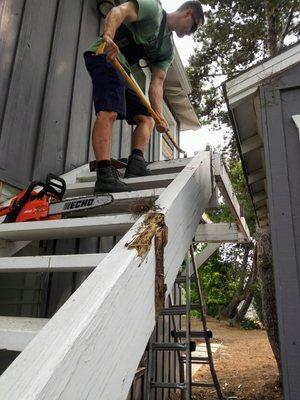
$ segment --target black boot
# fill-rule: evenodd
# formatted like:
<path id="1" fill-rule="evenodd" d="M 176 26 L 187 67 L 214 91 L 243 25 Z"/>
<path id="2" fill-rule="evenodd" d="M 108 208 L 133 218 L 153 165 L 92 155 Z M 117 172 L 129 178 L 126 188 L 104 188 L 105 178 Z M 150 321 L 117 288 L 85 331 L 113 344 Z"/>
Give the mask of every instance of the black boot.
<path id="1" fill-rule="evenodd" d="M 128 158 L 128 162 L 124 177 L 127 178 L 142 176 L 152 175 L 152 172 L 147 168 L 147 164 L 144 158 L 144 157 L 134 154 L 133 154 Z"/>
<path id="2" fill-rule="evenodd" d="M 130 192 L 131 188 L 119 179 L 119 174 L 117 170 L 112 166 L 107 166 L 103 167 L 96 168 L 97 174 L 97 178 L 94 190 L 95 195 L 103 193 Z"/>

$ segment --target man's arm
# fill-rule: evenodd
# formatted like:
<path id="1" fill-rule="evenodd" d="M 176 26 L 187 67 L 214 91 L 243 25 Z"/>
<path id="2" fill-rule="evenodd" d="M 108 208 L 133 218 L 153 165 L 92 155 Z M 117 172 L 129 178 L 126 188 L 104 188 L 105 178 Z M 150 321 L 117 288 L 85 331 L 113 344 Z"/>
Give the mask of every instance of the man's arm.
<path id="1" fill-rule="evenodd" d="M 156 68 L 152 70 L 151 80 L 149 90 L 149 97 L 152 108 L 156 111 L 159 116 L 160 116 L 161 122 L 160 124 L 156 124 L 156 128 L 159 132 L 163 132 L 168 131 L 169 127 L 167 122 L 163 116 L 163 86 L 166 74 L 163 70 Z"/>
<path id="2" fill-rule="evenodd" d="M 113 40 L 116 34 L 116 30 L 120 27 L 123 22 L 132 22 L 137 20 L 138 16 L 138 11 L 137 6 L 133 1 L 129 1 L 113 8 L 108 14 L 105 20 L 104 26 L 104 30 L 103 39 L 106 44 L 105 51 L 111 61 L 114 61 L 120 52 L 118 47 Z"/>

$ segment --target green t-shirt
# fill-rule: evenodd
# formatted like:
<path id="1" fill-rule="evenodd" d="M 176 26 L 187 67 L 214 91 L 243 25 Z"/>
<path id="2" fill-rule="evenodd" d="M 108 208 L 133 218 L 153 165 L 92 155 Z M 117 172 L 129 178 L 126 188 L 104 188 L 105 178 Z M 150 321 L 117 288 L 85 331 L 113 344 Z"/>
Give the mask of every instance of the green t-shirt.
<path id="1" fill-rule="evenodd" d="M 162 21 L 163 11 L 161 6 L 157 0 L 131 0 L 135 2 L 138 7 L 138 17 L 136 21 L 124 23 L 125 25 L 131 32 L 137 44 L 146 44 L 157 39 Z M 157 62 L 151 63 L 151 68 L 157 68 L 167 72 L 174 58 L 174 50 L 173 52 L 174 45 L 172 35 L 167 26 L 165 32 L 162 44 L 158 54 L 160 60 L 164 60 Z M 94 51 L 95 53 L 101 43 L 102 39 L 100 36 L 86 51 Z M 130 70 L 129 65 L 121 53 L 118 57 L 119 61 L 128 69 Z"/>

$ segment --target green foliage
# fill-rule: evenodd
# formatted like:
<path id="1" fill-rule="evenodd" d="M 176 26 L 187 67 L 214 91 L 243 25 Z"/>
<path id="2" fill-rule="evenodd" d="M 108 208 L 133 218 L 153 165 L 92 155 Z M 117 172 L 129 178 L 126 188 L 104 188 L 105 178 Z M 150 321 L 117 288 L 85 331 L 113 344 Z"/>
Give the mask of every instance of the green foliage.
<path id="1" fill-rule="evenodd" d="M 261 325 L 258 322 L 248 318 L 244 318 L 239 324 L 241 328 L 246 330 L 261 329 Z"/>
<path id="2" fill-rule="evenodd" d="M 207 123 L 212 123 L 219 128 L 221 123 L 229 124 L 228 114 L 225 110 L 220 83 L 238 74 L 268 55 L 274 55 L 283 48 L 285 39 L 300 38 L 300 26 L 299 22 L 300 4 L 298 0 L 267 0 L 263 2 L 258 0 L 242 0 L 238 1 L 228 0 L 204 0 L 200 2 L 208 9 L 206 13 L 206 22 L 202 30 L 198 31 L 194 37 L 196 45 L 195 51 L 191 58 L 187 71 L 192 84 L 193 91 L 191 98 L 202 124 Z"/>
<path id="3" fill-rule="evenodd" d="M 199 271 L 199 276 L 201 281 L 203 293 L 207 309 L 207 313 L 212 316 L 219 316 L 220 310 L 227 306 L 235 293 L 237 286 L 237 282 L 233 265 L 230 263 L 222 262 L 217 255 L 211 258 L 206 263 Z"/>

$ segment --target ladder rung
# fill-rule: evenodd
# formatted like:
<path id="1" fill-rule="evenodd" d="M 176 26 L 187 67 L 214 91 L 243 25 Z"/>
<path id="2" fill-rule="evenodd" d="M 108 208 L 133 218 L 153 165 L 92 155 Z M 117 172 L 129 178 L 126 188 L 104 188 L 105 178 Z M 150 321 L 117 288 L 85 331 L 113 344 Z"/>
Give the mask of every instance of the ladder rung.
<path id="1" fill-rule="evenodd" d="M 175 281 L 176 285 L 177 284 L 185 283 L 186 281 L 186 277 L 182 276 L 178 277 L 177 277 Z"/>
<path id="2" fill-rule="evenodd" d="M 186 277 L 184 276 L 178 276 L 175 281 L 175 283 L 179 284 L 184 283 L 186 283 Z M 191 281 L 195 280 L 195 275 L 191 275 L 190 278 L 190 280 L 193 280 Z"/>
<path id="3" fill-rule="evenodd" d="M 213 337 L 212 331 L 208 330 L 209 331 L 191 331 L 190 333 L 190 337 L 193 338 L 206 338 L 212 339 Z M 176 331 L 172 330 L 171 333 L 171 335 L 174 339 L 175 337 L 180 338 L 185 338 L 186 336 L 186 331 Z"/>
<path id="4" fill-rule="evenodd" d="M 182 306 L 172 306 L 169 308 L 165 308 L 163 311 L 162 309 L 161 315 L 185 315 L 186 313 L 186 306 L 184 305 Z M 201 308 L 200 305 L 196 304 L 192 304 L 190 307 L 191 310 L 199 310 L 200 312 Z"/>
<path id="5" fill-rule="evenodd" d="M 216 386 L 212 383 L 206 383 L 196 382 L 192 382 L 192 386 L 194 387 L 198 387 L 209 388 L 214 387 Z"/>
<path id="6" fill-rule="evenodd" d="M 152 388 L 159 388 L 172 389 L 185 390 L 186 388 L 186 384 L 184 383 L 166 383 L 156 382 L 152 382 L 151 385 Z"/>
<path id="7" fill-rule="evenodd" d="M 197 356 L 193 357 L 192 355 L 191 360 L 192 364 L 209 364 L 209 360 L 208 357 L 195 357 Z M 185 364 L 186 361 L 186 359 L 185 355 L 182 355 L 182 360 Z"/>
<path id="8" fill-rule="evenodd" d="M 157 351 L 170 351 L 174 350 L 181 351 L 186 351 L 187 347 L 185 343 L 152 343 L 152 350 Z"/>
<path id="9" fill-rule="evenodd" d="M 186 343 L 152 343 L 152 350 L 157 351 L 175 351 L 173 350 L 180 351 L 186 351 L 187 349 Z M 196 350 L 196 342 L 192 341 L 190 343 L 190 351 L 192 352 Z"/>

